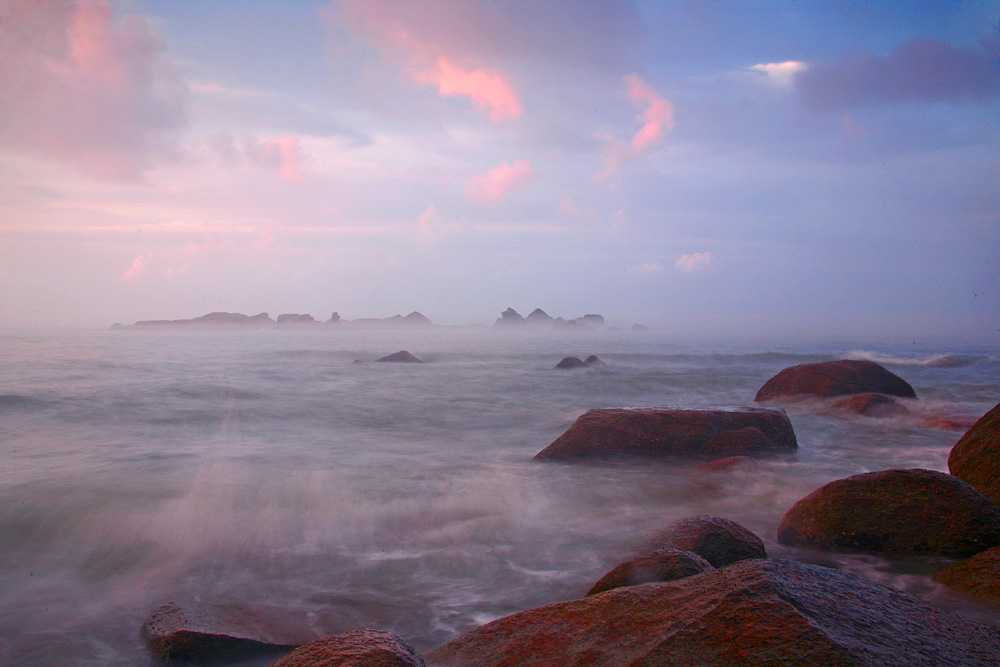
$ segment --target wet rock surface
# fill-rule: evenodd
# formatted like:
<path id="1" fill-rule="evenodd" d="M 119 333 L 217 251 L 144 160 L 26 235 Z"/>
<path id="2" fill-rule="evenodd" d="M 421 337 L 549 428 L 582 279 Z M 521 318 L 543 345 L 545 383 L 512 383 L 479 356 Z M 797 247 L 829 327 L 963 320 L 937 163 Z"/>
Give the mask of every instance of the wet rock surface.
<path id="1" fill-rule="evenodd" d="M 763 559 L 767 557 L 763 542 L 758 536 L 735 521 L 718 516 L 698 515 L 679 520 L 644 540 L 639 549 L 644 552 L 667 548 L 692 552 L 702 557 L 714 567 L 719 568 L 747 559 Z"/>
<path id="2" fill-rule="evenodd" d="M 675 581 L 619 588 L 579 600 L 559 603 L 505 617 L 465 634 L 428 655 L 428 664 L 444 667 L 566 667 L 573 665 L 687 667 L 714 667 L 800 665 L 887 667 L 975 666 L 1000 664 L 1000 636 L 995 629 L 943 611 L 905 593 L 839 571 L 783 560 L 752 560 Z"/>
<path id="3" fill-rule="evenodd" d="M 360 630 L 341 635 L 322 639 L 308 644 L 297 649 L 272 665 L 272 667 L 424 667 L 424 662 L 421 657 L 405 639 L 393 633 L 377 630 Z"/>
<path id="4" fill-rule="evenodd" d="M 784 411 L 771 408 L 694 409 L 663 407 L 659 408 L 611 408 L 590 410 L 580 417 L 564 434 L 535 456 L 538 460 L 564 460 L 624 456 L 644 456 L 722 458 L 736 455 L 763 456 L 794 452 L 797 447 L 794 431 Z M 744 429 L 752 428 L 756 433 Z"/>
<path id="5" fill-rule="evenodd" d="M 856 414 L 874 418 L 888 418 L 906 415 L 910 413 L 909 409 L 891 397 L 874 393 L 864 393 L 836 401 L 830 407 L 828 412 L 835 413 L 841 413 Z"/>
<path id="6" fill-rule="evenodd" d="M 1000 508 L 970 485 L 950 475 L 932 470 L 912 469 L 866 473 L 830 482 L 799 501 L 786 513 L 778 529 L 778 539 L 781 544 L 832 551 L 857 552 L 881 555 L 934 555 L 952 557 L 968 557 L 1000 544 Z"/>
<path id="7" fill-rule="evenodd" d="M 972 557 L 943 569 L 935 575 L 934 579 L 971 598 L 995 608 L 1000 608 L 1000 546 L 979 553 Z"/>
<path id="8" fill-rule="evenodd" d="M 708 561 L 695 553 L 676 549 L 665 548 L 638 556 L 621 563 L 602 577 L 588 592 L 588 596 L 617 588 L 655 582 L 666 582 L 702 573 L 714 569 Z"/>
<path id="9" fill-rule="evenodd" d="M 916 398 L 915 391 L 906 381 L 875 362 L 858 360 L 839 360 L 826 362 L 802 364 L 785 368 L 766 382 L 757 393 L 754 401 L 760 401 L 807 395 L 826 397 L 870 393 Z"/>
<path id="10" fill-rule="evenodd" d="M 197 604 L 180 606 L 171 602 L 157 609 L 140 629 L 153 653 L 162 658 L 180 657 L 208 661 L 233 660 L 249 656 L 283 652 L 317 639 L 317 634 L 309 630 L 309 624 L 305 614 L 267 605 L 231 605 Z"/>
<path id="11" fill-rule="evenodd" d="M 951 474 L 967 482 L 996 502 L 1000 502 L 1000 403 L 975 423 L 953 448 L 948 459 L 948 464 Z"/>

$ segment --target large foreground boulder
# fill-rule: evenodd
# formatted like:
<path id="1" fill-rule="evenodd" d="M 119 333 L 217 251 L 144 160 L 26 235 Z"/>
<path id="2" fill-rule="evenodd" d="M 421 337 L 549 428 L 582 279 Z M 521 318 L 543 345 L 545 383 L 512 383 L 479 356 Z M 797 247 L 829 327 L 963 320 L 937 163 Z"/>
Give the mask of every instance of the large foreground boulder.
<path id="1" fill-rule="evenodd" d="M 679 520 L 644 540 L 640 548 L 643 551 L 666 548 L 677 549 L 695 553 L 703 558 L 716 568 L 724 567 L 742 560 L 767 558 L 763 542 L 758 536 L 735 521 L 718 516 L 698 515 Z"/>
<path id="2" fill-rule="evenodd" d="M 294 613 L 280 608 L 263 605 L 230 605 L 198 604 L 181 606 L 171 603 L 158 608 L 142 627 L 141 631 L 153 653 L 162 658 L 180 657 L 201 660 L 223 660 L 286 651 L 317 639 L 318 635 L 310 630 L 309 620 L 304 613 Z"/>
<path id="3" fill-rule="evenodd" d="M 270 667 L 425 667 L 421 657 L 405 639 L 393 633 L 377 630 L 360 630 L 341 635 L 322 639 L 300 647 Z"/>
<path id="4" fill-rule="evenodd" d="M 948 463 L 951 474 L 971 484 L 996 502 L 1000 502 L 1000 403 L 975 423 L 953 448 L 948 459 Z"/>
<path id="5" fill-rule="evenodd" d="M 872 393 L 912 398 L 916 397 L 915 391 L 907 382 L 875 362 L 859 360 L 839 360 L 826 362 L 802 364 L 786 368 L 768 380 L 757 393 L 754 401 L 760 401 L 806 395 L 829 397 L 853 394 Z"/>
<path id="6" fill-rule="evenodd" d="M 616 589 L 574 601 L 558 603 L 508 616 L 471 631 L 431 653 L 427 663 L 444 667 L 568 667 L 572 666 L 631 667 L 761 667 L 819 665 L 826 667 L 963 667 L 1000 665 L 1000 634 L 994 629 L 943 611 L 905 593 L 846 573 L 785 560 L 753 560 L 679 580 Z"/>
<path id="7" fill-rule="evenodd" d="M 654 408 L 611 408 L 588 410 L 564 434 L 534 457 L 543 460 L 560 460 L 624 456 L 697 457 L 713 459 L 739 455 L 760 456 L 794 452 L 797 447 L 794 431 L 784 410 L 764 408 L 695 409 L 658 407 Z"/>
<path id="8" fill-rule="evenodd" d="M 677 549 L 665 548 L 637 556 L 620 564 L 606 574 L 587 592 L 588 596 L 616 588 L 637 585 L 645 583 L 670 581 L 702 573 L 714 569 L 710 563 L 696 553 Z"/>
<path id="9" fill-rule="evenodd" d="M 950 475 L 932 470 L 890 470 L 861 474 L 831 482 L 798 501 L 785 515 L 778 529 L 778 539 L 781 544 L 825 550 L 890 555 L 933 555 L 951 557 L 968 557 L 1000 544 L 1000 508 L 972 486 Z"/>

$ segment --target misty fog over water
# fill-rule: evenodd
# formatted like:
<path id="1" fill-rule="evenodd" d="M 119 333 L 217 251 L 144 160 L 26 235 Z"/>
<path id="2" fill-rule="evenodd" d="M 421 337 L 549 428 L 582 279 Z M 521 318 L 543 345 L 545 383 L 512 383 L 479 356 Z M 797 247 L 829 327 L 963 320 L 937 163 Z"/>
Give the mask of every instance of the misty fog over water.
<path id="1" fill-rule="evenodd" d="M 104 331 L 5 333 L 0 340 L 0 458 L 0 663 L 27 665 L 153 665 L 138 629 L 152 611 L 166 602 L 266 603 L 306 612 L 318 628 L 344 623 L 394 630 L 425 651 L 498 616 L 581 595 L 640 540 L 676 518 L 711 513 L 741 522 L 764 540 L 768 553 L 836 565 L 938 601 L 948 597 L 920 575 L 922 564 L 798 552 L 775 544 L 775 528 L 792 503 L 831 479 L 872 470 L 919 467 L 947 471 L 947 453 L 964 431 L 933 427 L 934 418 L 971 422 L 995 405 L 1000 392 L 1000 358 L 991 350 L 927 348 L 858 342 L 818 345 L 710 344 L 672 340 L 655 332 L 601 331 L 527 334 L 468 329 L 323 331 Z M 912 414 L 892 419 L 823 415 L 807 403 L 787 406 L 800 446 L 795 456 L 720 475 L 695 472 L 691 465 L 650 461 L 555 464 L 531 460 L 590 407 L 671 405 L 697 407 L 750 405 L 759 386 L 787 365 L 846 357 L 876 360 L 912 384 L 919 398 L 906 403 Z M 567 371 L 553 368 L 563 356 L 597 354 L 606 365 Z M 424 364 L 380 364 L 373 360 L 405 348 Z"/>

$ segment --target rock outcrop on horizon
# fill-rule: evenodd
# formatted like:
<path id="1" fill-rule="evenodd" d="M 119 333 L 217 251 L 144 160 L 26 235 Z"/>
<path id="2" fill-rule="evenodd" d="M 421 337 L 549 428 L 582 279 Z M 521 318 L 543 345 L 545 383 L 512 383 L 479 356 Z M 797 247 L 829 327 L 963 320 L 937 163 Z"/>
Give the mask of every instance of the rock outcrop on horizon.
<path id="1" fill-rule="evenodd" d="M 588 328 L 594 326 L 603 326 L 605 322 L 603 316 L 596 314 L 587 314 L 581 317 L 568 320 L 561 317 L 554 318 L 538 307 L 526 317 L 522 317 L 513 307 L 508 307 L 493 324 L 497 327 L 546 327 L 553 328 L 576 327 Z"/>
<path id="2" fill-rule="evenodd" d="M 272 320 L 266 312 L 249 317 L 241 313 L 214 312 L 196 318 L 171 320 L 143 320 L 129 326 L 115 324 L 112 329 L 193 327 L 214 328 L 251 328 L 312 326 L 321 324 L 309 314 L 284 313 L 278 316 L 277 320 Z M 414 311 L 405 316 L 397 315 L 386 318 L 362 318 L 354 320 L 343 320 L 338 312 L 334 311 L 329 320 L 322 324 L 333 325 L 343 329 L 357 328 L 428 327 L 435 326 L 433 322 L 421 313 Z"/>
<path id="3" fill-rule="evenodd" d="M 996 629 L 941 610 L 907 593 L 841 571 L 779 559 L 742 561 L 731 566 L 672 581 L 617 588 L 577 600 L 561 602 L 507 616 L 470 631 L 427 655 L 427 663 L 444 667 L 575 667 L 581 665 L 683 667 L 774 667 L 778 665 L 821 665 L 833 667 L 898 667 L 979 666 L 1000 664 L 1000 635 Z"/>
<path id="4" fill-rule="evenodd" d="M 384 356 L 376 360 L 378 362 L 413 363 L 423 363 L 422 360 L 405 350 L 402 350 L 392 354 Z"/>
<path id="5" fill-rule="evenodd" d="M 794 431 L 786 413 L 781 409 L 752 407 L 721 409 L 656 408 L 609 408 L 588 410 L 567 431 L 533 458 L 540 460 L 571 460 L 628 456 L 665 457 L 722 458 L 739 455 L 760 456 L 793 453 L 797 447 Z"/>
<path id="6" fill-rule="evenodd" d="M 863 360 L 840 360 L 834 361 L 802 364 L 785 368 L 766 382 L 757 393 L 755 402 L 803 396 L 831 397 L 854 394 L 872 393 L 909 398 L 916 398 L 915 391 L 906 381 L 875 362 Z"/>
<path id="7" fill-rule="evenodd" d="M 922 555 L 964 558 L 1000 545 L 1000 507 L 969 484 L 953 476 L 933 470 L 911 469 L 864 473 L 828 483 L 795 503 L 780 522 L 777 537 L 780 544 L 830 551 L 865 553 L 879 555 Z"/>
<path id="8" fill-rule="evenodd" d="M 1000 502 L 1000 403 L 977 421 L 956 444 L 952 449 L 948 461 L 949 471 L 958 478 L 967 482 L 996 502 Z"/>

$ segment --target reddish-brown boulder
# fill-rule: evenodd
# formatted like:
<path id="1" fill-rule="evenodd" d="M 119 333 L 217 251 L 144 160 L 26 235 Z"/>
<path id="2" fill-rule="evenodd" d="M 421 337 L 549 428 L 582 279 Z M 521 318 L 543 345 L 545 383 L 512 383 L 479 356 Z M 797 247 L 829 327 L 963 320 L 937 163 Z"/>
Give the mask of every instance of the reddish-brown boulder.
<path id="1" fill-rule="evenodd" d="M 835 413 L 848 413 L 861 415 L 874 418 L 888 418 L 906 415 L 910 412 L 906 407 L 891 397 L 874 393 L 863 393 L 836 401 L 830 407 L 829 411 Z"/>
<path id="2" fill-rule="evenodd" d="M 593 457 L 640 456 L 717 458 L 739 455 L 759 456 L 794 452 L 797 447 L 794 432 L 785 411 L 767 408 L 693 409 L 658 407 L 654 408 L 611 408 L 588 410 L 564 434 L 535 456 L 536 459 L 561 460 Z"/>
<path id="3" fill-rule="evenodd" d="M 234 659 L 245 656 L 286 651 L 317 639 L 318 635 L 310 630 L 309 621 L 305 614 L 266 605 L 224 605 L 202 604 L 180 606 L 171 603 L 157 609 L 142 627 L 142 633 L 152 651 L 161 658 L 182 657 L 204 660 Z"/>
<path id="4" fill-rule="evenodd" d="M 720 568 L 746 559 L 763 559 L 767 557 L 763 542 L 758 536 L 738 523 L 722 517 L 703 515 L 698 515 L 679 520 L 641 542 L 640 551 L 647 552 L 664 548 L 676 549 L 692 552 L 707 560 L 713 567 Z"/>
<path id="5" fill-rule="evenodd" d="M 731 456 L 702 463 L 697 466 L 696 470 L 707 473 L 723 473 L 737 470 L 754 471 L 759 468 L 757 461 L 751 457 L 743 456 Z"/>
<path id="6" fill-rule="evenodd" d="M 971 484 L 995 502 L 1000 502 L 1000 403 L 975 423 L 953 448 L 948 459 L 948 463 L 951 474 Z"/>
<path id="7" fill-rule="evenodd" d="M 786 368 L 768 380 L 757 393 L 754 401 L 760 401 L 804 395 L 828 397 L 852 394 L 873 393 L 912 398 L 916 396 L 912 387 L 904 380 L 875 362 L 858 360 L 839 360 L 826 362 L 802 364 Z"/>
<path id="8" fill-rule="evenodd" d="M 676 549 L 667 548 L 640 555 L 622 563 L 606 574 L 587 592 L 588 596 L 616 588 L 638 585 L 645 583 L 670 581 L 698 574 L 714 569 L 710 563 L 696 553 Z"/>
<path id="9" fill-rule="evenodd" d="M 275 663 L 270 667 L 425 667 L 421 657 L 405 639 L 393 633 L 377 630 L 359 630 L 342 635 L 321 639 L 297 649 Z"/>
<path id="10" fill-rule="evenodd" d="M 938 581 L 976 600 L 995 607 L 1000 607 L 1000 546 L 982 552 L 968 559 L 952 565 L 937 573 L 934 578 Z"/>
<path id="11" fill-rule="evenodd" d="M 995 629 L 943 611 L 905 593 L 843 572 L 785 560 L 753 560 L 667 583 L 654 583 L 616 589 L 578 600 L 553 604 L 502 618 L 463 635 L 428 655 L 428 663 L 445 667 L 573 667 L 585 665 L 605 667 L 746 667 L 820 665 L 827 667 L 919 667 L 1000 665 L 1000 635 Z"/>
<path id="12" fill-rule="evenodd" d="M 413 363 L 422 363 L 422 361 L 417 357 L 405 350 L 400 351 L 377 359 L 378 362 L 390 362 Z"/>
<path id="13" fill-rule="evenodd" d="M 785 515 L 778 529 L 778 539 L 781 544 L 834 551 L 857 552 L 888 555 L 935 555 L 951 557 L 967 557 L 1000 544 L 1000 508 L 970 485 L 952 476 L 936 471 L 916 469 L 912 470 L 890 470 L 861 474 L 831 482 L 798 501 Z"/>

